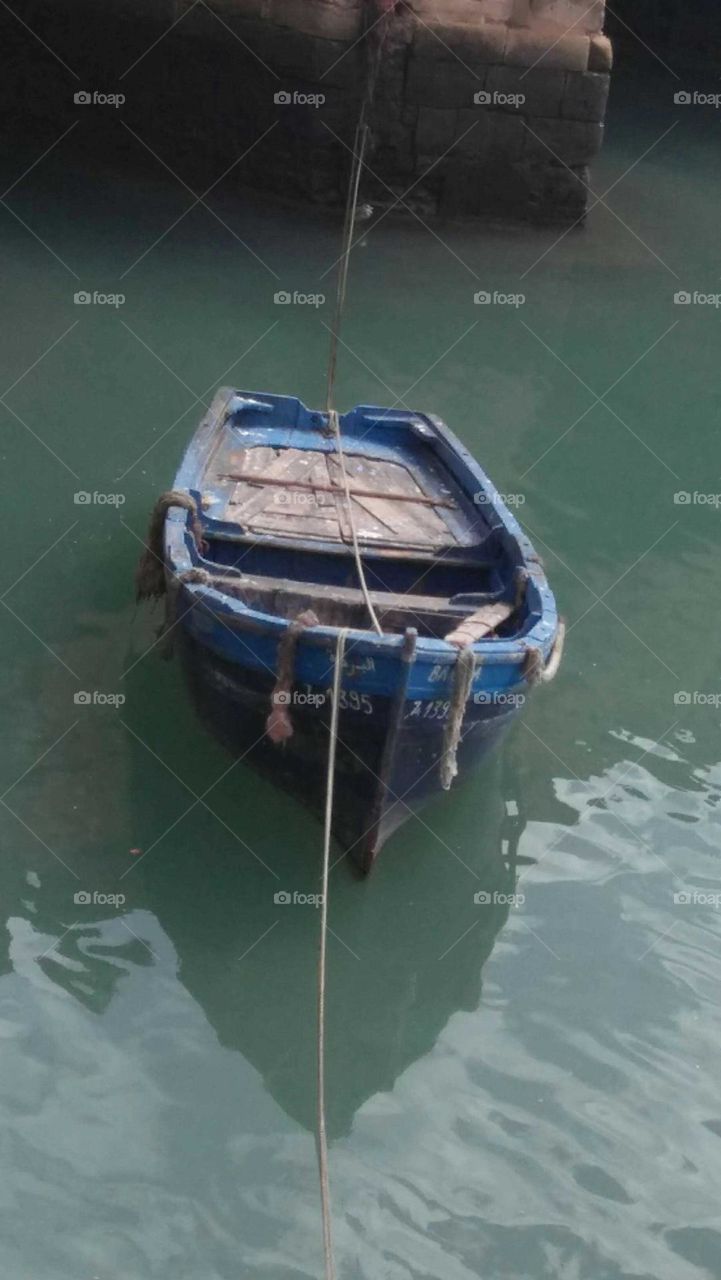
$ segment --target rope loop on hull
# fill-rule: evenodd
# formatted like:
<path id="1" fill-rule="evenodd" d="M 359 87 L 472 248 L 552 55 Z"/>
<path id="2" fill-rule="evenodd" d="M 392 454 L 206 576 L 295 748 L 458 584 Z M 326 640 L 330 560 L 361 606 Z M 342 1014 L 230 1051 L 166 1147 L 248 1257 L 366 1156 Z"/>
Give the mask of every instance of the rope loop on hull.
<path id="1" fill-rule="evenodd" d="M 291 622 L 278 645 L 276 681 L 271 695 L 272 706 L 266 720 L 265 732 L 273 743 L 280 744 L 292 737 L 294 731 L 289 709 L 294 678 L 295 658 L 298 640 L 305 627 L 319 626 L 319 621 L 313 610 L 306 610 Z"/>
<path id="2" fill-rule="evenodd" d="M 475 670 L 475 656 L 472 646 L 468 645 L 460 649 L 454 667 L 454 680 L 449 717 L 445 732 L 440 768 L 440 780 L 443 790 L 449 790 L 454 779 L 458 775 L 457 752 L 461 737 L 466 705 L 471 691 Z"/>
<path id="3" fill-rule="evenodd" d="M 544 665 L 542 656 L 539 650 L 535 649 L 528 654 L 523 673 L 529 684 L 550 683 L 557 675 L 563 656 L 566 632 L 566 623 L 560 618 L 557 633 L 548 660 Z"/>
<path id="4" fill-rule="evenodd" d="M 196 501 L 190 493 L 180 490 L 170 490 L 160 495 L 153 507 L 148 530 L 145 549 L 140 558 L 135 575 L 136 601 L 162 597 L 166 591 L 166 579 L 164 557 L 164 529 L 167 512 L 174 507 L 181 507 L 190 513 L 190 528 L 200 550 L 204 547 L 200 517 Z"/>

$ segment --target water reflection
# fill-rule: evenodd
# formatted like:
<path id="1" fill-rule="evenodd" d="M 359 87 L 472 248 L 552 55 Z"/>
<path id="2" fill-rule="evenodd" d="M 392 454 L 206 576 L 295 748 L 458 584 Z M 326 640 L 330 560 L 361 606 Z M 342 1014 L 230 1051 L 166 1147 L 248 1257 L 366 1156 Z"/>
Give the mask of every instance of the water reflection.
<path id="1" fill-rule="evenodd" d="M 474 848 L 453 839 L 464 823 L 444 823 L 442 840 L 416 822 L 390 845 L 373 878 L 359 883 L 341 862 L 332 875 L 327 1006 L 329 1076 L 328 1130 L 335 1137 L 350 1131 L 356 1110 L 374 1093 L 391 1089 L 397 1077 L 413 1062 L 429 1052 L 451 1016 L 459 1010 L 474 1010 L 481 999 L 481 970 L 509 913 L 517 875 L 517 847 L 524 823 L 514 804 L 509 809 L 489 778 Z M 203 853 L 187 846 L 173 851 L 173 873 L 150 857 L 137 867 L 145 903 L 156 916 L 177 954 L 179 979 L 202 1008 L 222 1045 L 240 1051 L 260 1073 L 267 1089 L 288 1115 L 311 1131 L 315 1125 L 315 995 L 319 914 L 309 902 L 274 902 L 276 893 L 310 895 L 317 890 L 319 828 L 263 785 L 261 805 L 241 807 L 243 840 L 259 851 L 278 879 L 242 850 L 228 846 Z M 278 838 L 267 847 L 268 805 L 275 806 L 294 839 Z M 453 843 L 463 849 L 463 863 L 454 858 Z M 246 783 L 249 792 L 260 792 L 261 783 Z"/>
<path id="2" fill-rule="evenodd" d="M 67 867 L 27 836 L 27 858 L 18 858 L 4 875 L 9 924 L 0 953 L 0 972 L 30 967 L 94 1014 L 106 1014 L 129 972 L 153 968 L 177 977 L 205 1014 L 221 1046 L 237 1051 L 259 1072 L 268 1091 L 287 1114 L 310 1131 L 315 1125 L 315 1001 L 319 913 L 309 902 L 275 901 L 278 894 L 316 894 L 321 830 L 298 806 L 240 765 L 227 774 L 231 761 L 197 726 L 173 667 L 142 663 L 131 683 L 125 723 L 110 721 L 112 771 L 97 767 L 83 799 L 84 823 L 60 828 L 57 848 Z M 348 1132 L 358 1109 L 372 1094 L 389 1089 L 409 1065 L 429 1052 L 453 1013 L 477 1009 L 481 995 L 482 969 L 510 912 L 518 869 L 518 845 L 525 823 L 516 798 L 511 757 L 506 753 L 449 803 L 439 801 L 392 840 L 372 877 L 360 883 L 342 861 L 332 873 L 327 1010 L 329 1075 L 328 1128 L 332 1137 Z M 57 811 L 57 770 L 35 771 L 17 802 L 42 835 L 47 814 Z M 65 761 L 77 764 L 98 731 L 92 721 L 64 743 Z M 124 819 L 98 839 L 110 790 Z"/>

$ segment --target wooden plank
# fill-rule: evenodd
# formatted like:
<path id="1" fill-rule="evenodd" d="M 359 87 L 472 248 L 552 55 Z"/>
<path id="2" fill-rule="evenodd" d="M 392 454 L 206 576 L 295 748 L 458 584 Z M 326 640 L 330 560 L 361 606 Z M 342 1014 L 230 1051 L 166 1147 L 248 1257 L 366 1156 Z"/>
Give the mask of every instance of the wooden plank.
<path id="1" fill-rule="evenodd" d="M 222 480 L 245 481 L 257 486 L 262 485 L 288 487 L 296 490 L 337 494 L 339 490 L 336 484 L 306 483 L 292 479 L 270 476 L 262 477 L 250 472 L 220 474 L 218 478 Z M 412 503 L 457 510 L 459 505 L 452 500 L 437 499 L 420 494 L 411 494 L 390 491 L 386 492 L 350 486 L 349 490 L 352 497 L 376 498 L 384 501 Z M 345 490 L 341 488 L 343 495 Z"/>
<path id="2" fill-rule="evenodd" d="M 473 644 L 489 635 L 511 616 L 514 610 L 514 605 L 506 602 L 497 602 L 484 605 L 468 617 L 444 637 L 446 641 L 460 648 Z"/>
<path id="3" fill-rule="evenodd" d="M 327 451 L 253 445 L 232 454 L 214 480 L 236 485 L 227 501 L 226 519 L 251 531 L 334 539 L 348 544 L 352 539 L 343 475 L 338 455 Z M 410 548 L 431 549 L 459 545 L 458 532 L 453 530 L 442 512 L 456 512 L 455 526 L 463 515 L 450 490 L 441 486 L 437 477 L 415 474 L 404 460 L 382 459 L 366 454 L 349 454 L 344 457 L 351 495 L 353 517 L 359 539 L 367 543 L 402 543 Z M 313 514 L 300 509 L 302 505 L 277 500 L 285 490 L 317 494 L 318 504 Z M 435 494 L 423 488 L 427 480 L 431 489 L 444 489 Z"/>
<path id="4" fill-rule="evenodd" d="M 261 575 L 243 575 L 239 578 L 213 574 L 212 585 L 233 593 L 253 592 L 259 594 L 273 591 L 280 597 L 290 594 L 351 605 L 364 603 L 363 593 L 357 588 L 306 582 Z M 468 606 L 452 604 L 448 598 L 415 594 L 404 594 L 371 590 L 369 594 L 373 605 L 383 609 L 400 609 L 430 613 L 447 614 L 460 620 L 467 618 Z M 475 618 L 477 614 L 497 610 L 501 622 L 513 612 L 513 605 L 488 603 L 471 616 Z"/>

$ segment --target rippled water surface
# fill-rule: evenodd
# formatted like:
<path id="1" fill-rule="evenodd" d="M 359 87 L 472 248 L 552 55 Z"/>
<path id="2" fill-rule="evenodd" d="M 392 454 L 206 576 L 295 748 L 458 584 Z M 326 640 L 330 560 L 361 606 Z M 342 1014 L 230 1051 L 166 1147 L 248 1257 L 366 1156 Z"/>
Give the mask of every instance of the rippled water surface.
<path id="1" fill-rule="evenodd" d="M 382 222 L 356 251 L 340 382 L 341 403 L 406 401 L 441 414 L 478 455 L 537 543 L 570 627 L 566 660 L 556 684 L 539 692 L 503 753 L 474 782 L 405 825 L 364 884 L 339 865 L 332 876 L 328 1033 L 328 1122 L 338 1275 L 344 1280 L 580 1280 L 699 1280 L 720 1276 L 719 806 L 721 774 L 717 605 L 720 519 L 719 470 L 718 312 L 706 304 L 674 305 L 676 291 L 718 291 L 718 126 L 713 110 L 673 107 L 673 80 L 616 88 L 606 149 L 592 179 L 599 195 L 620 179 L 582 232 L 558 233 Z M 216 190 L 209 200 L 225 227 L 193 199 L 129 138 L 127 166 L 70 167 L 62 143 L 15 186 L 0 219 L 5 251 L 2 442 L 5 489 L 1 676 L 4 720 L 0 962 L 0 1255 L 7 1280 L 297 1280 L 322 1274 L 314 1127 L 316 910 L 274 904 L 277 890 L 316 890 L 321 832 L 293 803 L 228 760 L 194 720 L 178 671 L 151 650 L 157 618 L 132 606 L 132 574 L 149 508 L 168 483 L 208 396 L 220 381 L 321 401 L 330 307 L 275 306 L 276 290 L 329 293 L 337 225 Z M 76 290 L 125 293 L 123 306 L 73 304 Z M 523 306 L 474 305 L 477 290 L 526 294 Z M 4 158 L 8 187 L 44 148 Z M 124 696 L 124 706 L 76 704 L 78 690 Z M 75 492 L 123 495 L 124 505 L 73 502 Z"/>

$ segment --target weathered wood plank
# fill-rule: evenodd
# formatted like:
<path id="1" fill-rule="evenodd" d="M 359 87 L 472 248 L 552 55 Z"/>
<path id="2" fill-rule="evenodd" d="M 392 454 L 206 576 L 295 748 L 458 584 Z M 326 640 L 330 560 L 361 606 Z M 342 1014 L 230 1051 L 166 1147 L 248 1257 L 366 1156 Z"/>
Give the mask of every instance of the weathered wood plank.
<path id="1" fill-rule="evenodd" d="M 460 648 L 470 645 L 482 639 L 493 632 L 505 621 L 510 617 L 514 609 L 514 605 L 506 602 L 496 602 L 484 605 L 468 617 L 444 637 L 446 641 Z"/>
<path id="2" fill-rule="evenodd" d="M 357 588 L 298 581 L 294 579 L 284 579 L 261 575 L 245 575 L 235 577 L 213 574 L 213 584 L 234 594 L 275 592 L 278 598 L 289 595 L 295 595 L 326 601 L 335 601 L 349 605 L 365 603 L 362 592 Z M 405 594 L 370 590 L 371 603 L 380 608 L 397 609 L 444 614 L 463 620 L 468 613 L 468 606 L 453 604 L 448 598 L 414 593 Z M 513 612 L 513 606 L 505 603 L 488 603 L 472 615 L 472 620 L 481 614 L 490 618 L 495 609 L 501 622 Z"/>
<path id="3" fill-rule="evenodd" d="M 225 519 L 251 532 L 298 535 L 348 543 L 352 537 L 343 473 L 338 455 L 324 450 L 253 445 L 233 453 L 214 477 L 215 482 L 232 486 L 226 504 Z M 413 472 L 406 463 L 359 454 L 348 454 L 344 458 L 351 496 L 351 510 L 359 539 L 366 542 L 401 543 L 411 548 L 444 548 L 470 542 L 470 526 L 463 530 L 464 515 L 449 489 L 434 475 Z M 312 514 L 302 505 L 301 496 L 314 500 Z M 298 494 L 298 501 L 285 501 L 285 494 Z"/>
<path id="4" fill-rule="evenodd" d="M 338 486 L 334 484 L 324 484 L 316 482 L 304 482 L 290 478 L 282 478 L 278 476 L 259 476 L 253 472 L 223 473 L 217 478 L 237 482 L 246 481 L 255 486 L 268 485 L 287 487 L 300 491 L 338 493 Z M 352 497 L 376 498 L 386 501 L 416 504 L 458 510 L 458 504 L 450 499 L 438 499 L 420 494 L 412 494 L 391 491 L 386 492 L 350 486 L 349 490 Z"/>

